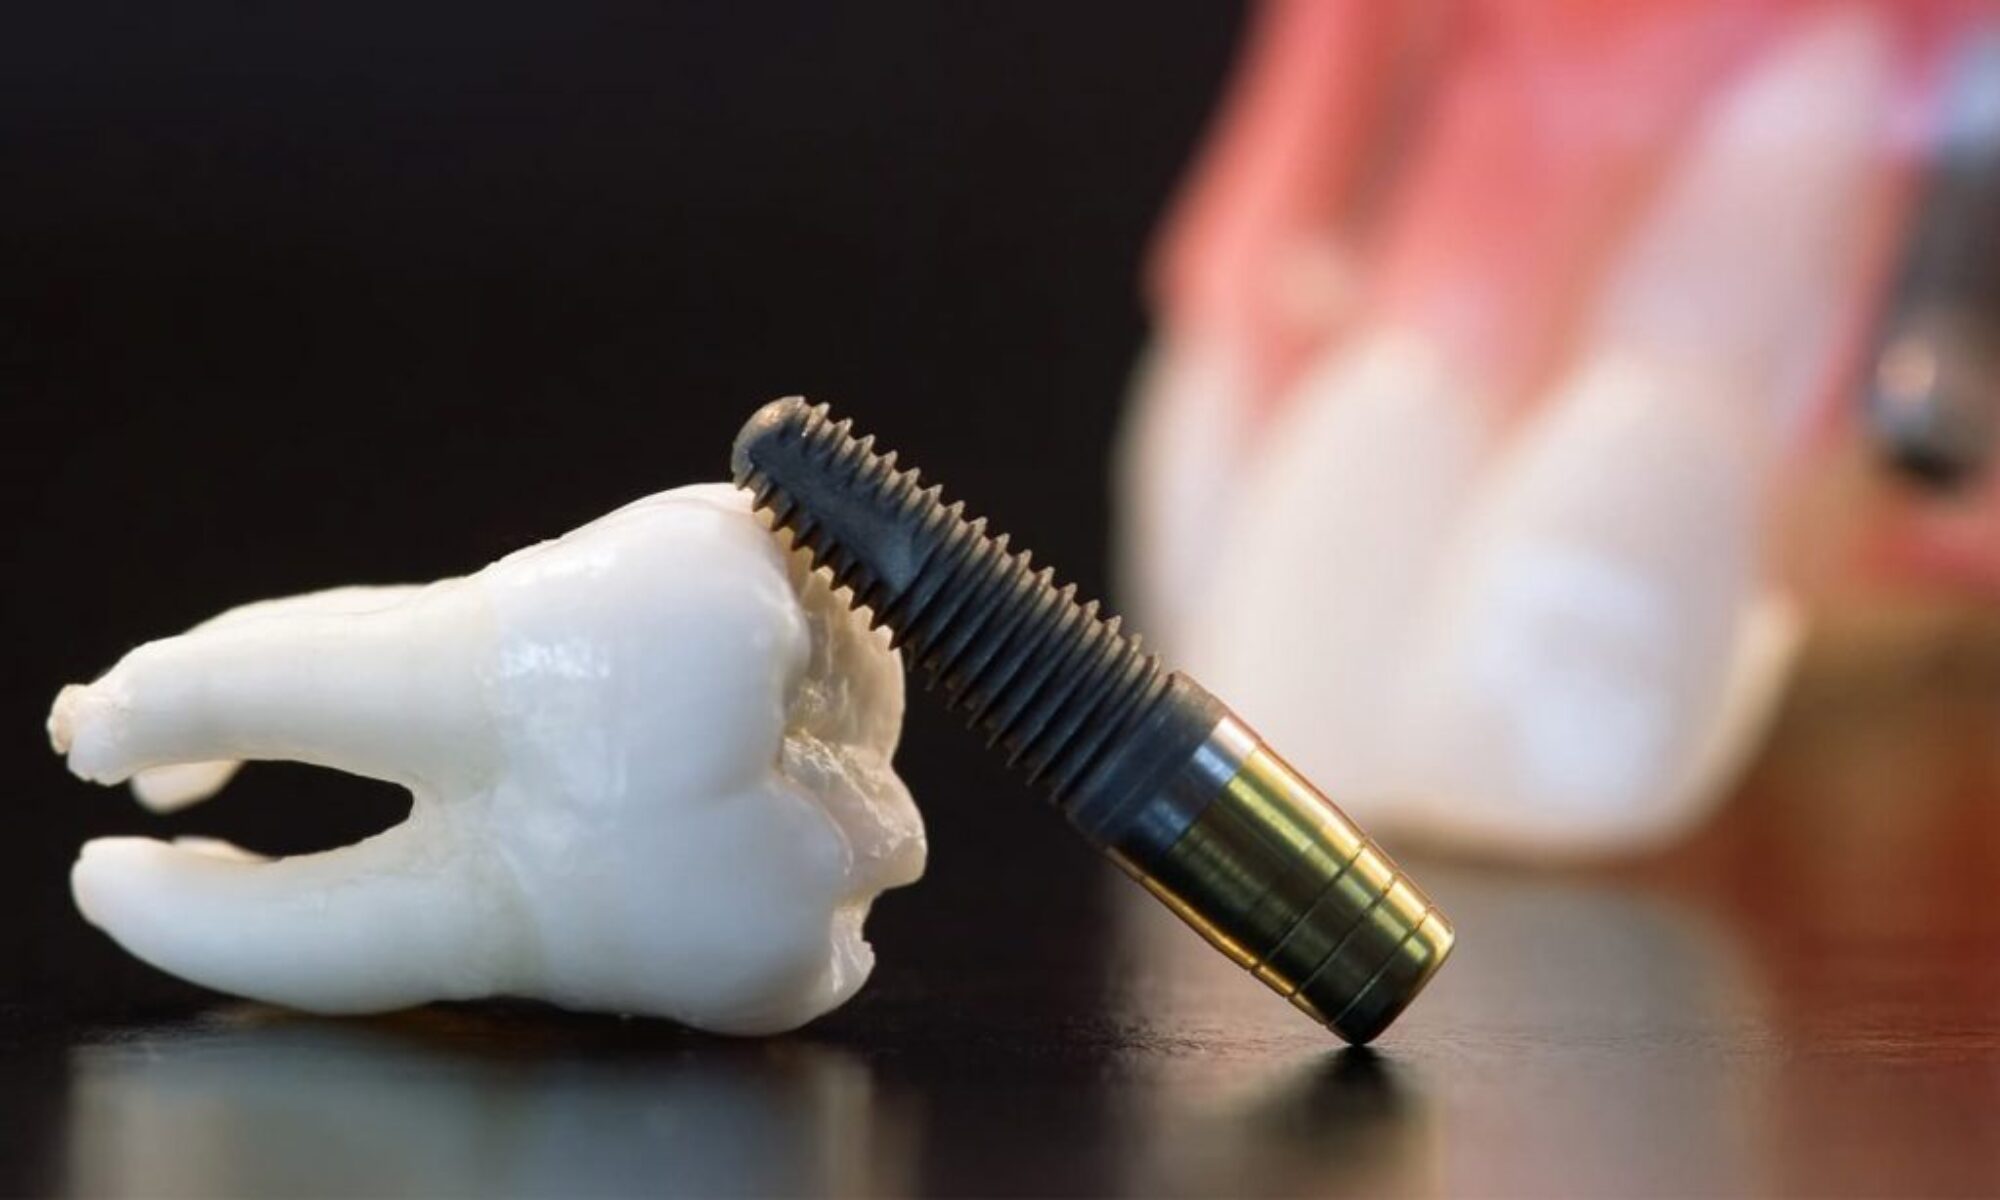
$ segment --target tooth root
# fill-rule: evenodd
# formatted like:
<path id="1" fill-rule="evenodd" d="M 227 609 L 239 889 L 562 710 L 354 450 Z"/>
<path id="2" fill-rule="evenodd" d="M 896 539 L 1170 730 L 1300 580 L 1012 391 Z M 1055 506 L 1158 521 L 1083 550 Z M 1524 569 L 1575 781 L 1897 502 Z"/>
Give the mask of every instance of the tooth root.
<path id="1" fill-rule="evenodd" d="M 432 845 L 415 825 L 404 824 L 359 844 L 324 853 L 267 861 L 223 843 L 170 844 L 145 838 L 107 838 L 87 842 L 71 873 L 72 892 L 84 917 L 142 960 L 206 987 L 319 1012 L 379 1011 L 437 999 L 478 995 L 506 988 L 504 949 L 495 933 L 505 927 L 495 887 L 478 876 L 471 859 Z"/>
<path id="2" fill-rule="evenodd" d="M 63 689 L 48 720 L 51 740 L 78 776 L 109 784 L 151 768 L 184 767 L 173 774 L 152 776 L 139 790 L 172 806 L 199 798 L 202 788 L 227 778 L 223 764 L 242 759 L 291 759 L 398 782 L 422 793 L 485 762 L 476 672 L 464 658 L 484 639 L 466 636 L 465 623 L 479 618 L 466 604 L 405 598 L 403 602 L 365 612 L 321 611 L 327 601 L 266 606 L 137 648 L 94 684 Z"/>
<path id="3" fill-rule="evenodd" d="M 249 864 L 263 863 L 272 861 L 269 857 L 252 852 L 221 839 L 197 836 L 184 836 L 173 839 L 173 847 L 231 861 Z"/>
<path id="4" fill-rule="evenodd" d="M 420 585 L 392 585 L 384 586 L 347 586 L 238 606 L 201 623 L 195 629 L 215 629 L 268 617 L 312 613 L 361 613 L 389 607 L 420 590 Z M 130 783 L 138 803 L 154 812 L 169 813 L 188 807 L 217 794 L 233 777 L 241 763 L 232 759 L 179 763 L 137 770 Z"/>
<path id="5" fill-rule="evenodd" d="M 142 769 L 134 773 L 130 783 L 134 796 L 143 807 L 158 813 L 171 813 L 193 805 L 214 795 L 226 786 L 242 764 L 237 760 L 215 760 L 202 762 L 180 763 Z"/>

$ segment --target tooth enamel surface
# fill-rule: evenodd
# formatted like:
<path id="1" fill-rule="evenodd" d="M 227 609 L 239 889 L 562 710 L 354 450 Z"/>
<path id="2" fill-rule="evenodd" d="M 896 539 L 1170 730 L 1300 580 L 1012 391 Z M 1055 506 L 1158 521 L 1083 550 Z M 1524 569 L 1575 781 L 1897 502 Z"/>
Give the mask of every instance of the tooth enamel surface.
<path id="1" fill-rule="evenodd" d="M 153 809 L 184 807 L 223 787 L 241 759 L 294 759 L 392 781 L 411 790 L 406 822 L 351 847 L 270 862 L 215 841 L 109 838 L 86 844 L 71 877 L 80 911 L 140 959 L 211 988 L 319 1012 L 361 1012 L 496 995 L 538 998 L 573 1008 L 667 1017 L 719 1032 L 754 1033 L 791 1029 L 842 1003 L 866 980 L 874 959 L 861 927 L 875 895 L 920 877 L 926 852 L 921 819 L 891 764 L 903 712 L 903 680 L 896 654 L 826 584 L 781 548 L 738 490 L 716 484 L 661 493 L 461 578 L 419 587 L 341 589 L 237 608 L 181 636 L 140 646 L 93 684 L 62 689 L 48 722 L 52 742 L 78 776 L 104 784 L 127 781 Z"/>

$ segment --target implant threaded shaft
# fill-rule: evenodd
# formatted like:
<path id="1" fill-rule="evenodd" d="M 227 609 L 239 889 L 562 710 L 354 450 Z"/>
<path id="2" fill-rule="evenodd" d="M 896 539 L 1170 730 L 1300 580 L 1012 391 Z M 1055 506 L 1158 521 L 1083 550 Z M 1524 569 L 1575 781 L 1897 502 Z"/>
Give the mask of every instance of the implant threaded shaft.
<path id="1" fill-rule="evenodd" d="M 1058 585 L 1052 569 L 1034 569 L 1030 553 L 1009 551 L 1007 535 L 988 536 L 985 518 L 966 518 L 962 501 L 946 503 L 938 486 L 924 486 L 916 470 L 897 470 L 893 453 L 875 453 L 872 438 L 855 439 L 850 420 L 832 420 L 827 408 L 793 397 L 765 406 L 739 436 L 731 463 L 735 483 L 752 491 L 756 504 L 865 608 L 949 705 L 1062 806 L 1123 731 L 1138 726 L 1168 693 L 1168 673 L 1092 601 L 1078 604 L 1074 584 Z"/>

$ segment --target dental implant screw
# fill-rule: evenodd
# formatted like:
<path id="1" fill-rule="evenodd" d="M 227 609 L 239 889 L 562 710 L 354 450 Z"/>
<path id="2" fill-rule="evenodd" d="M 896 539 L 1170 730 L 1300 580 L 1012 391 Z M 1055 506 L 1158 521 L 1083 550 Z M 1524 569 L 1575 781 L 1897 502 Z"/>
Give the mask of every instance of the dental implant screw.
<path id="1" fill-rule="evenodd" d="M 864 607 L 937 692 L 1056 805 L 1077 830 L 1223 952 L 1347 1041 L 1365 1044 L 1387 1027 L 1436 972 L 1454 943 L 1451 925 L 1417 886 L 1330 801 L 1291 769 L 1218 700 L 1184 675 L 1171 672 L 1054 575 L 943 495 L 819 406 L 794 397 L 772 402 L 755 413 L 735 440 L 731 474 L 761 509 Z"/>

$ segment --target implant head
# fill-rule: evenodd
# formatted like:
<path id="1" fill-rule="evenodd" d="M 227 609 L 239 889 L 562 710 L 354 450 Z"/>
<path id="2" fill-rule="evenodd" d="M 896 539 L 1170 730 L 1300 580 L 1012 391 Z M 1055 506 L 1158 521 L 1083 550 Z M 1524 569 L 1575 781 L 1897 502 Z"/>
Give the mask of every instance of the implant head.
<path id="1" fill-rule="evenodd" d="M 1299 776 L 1209 693 L 1184 676 L 1169 671 L 1053 576 L 942 494 L 820 407 L 793 396 L 764 406 L 745 425 L 732 451 L 732 476 L 873 617 L 944 700 L 1047 795 L 1076 829 L 1220 950 L 1350 1042 L 1366 1042 L 1388 1026 L 1438 969 L 1454 943 L 1451 925 L 1418 887 L 1330 801 Z"/>

